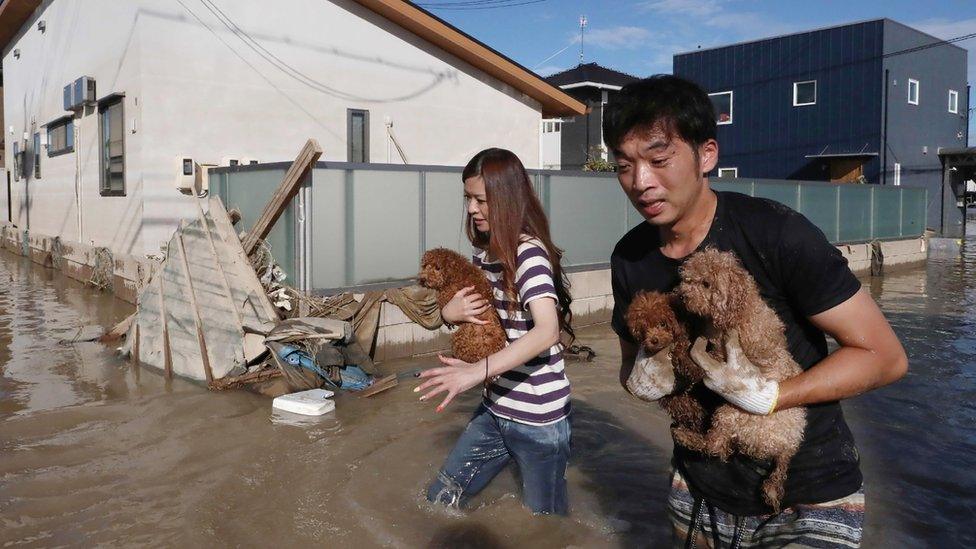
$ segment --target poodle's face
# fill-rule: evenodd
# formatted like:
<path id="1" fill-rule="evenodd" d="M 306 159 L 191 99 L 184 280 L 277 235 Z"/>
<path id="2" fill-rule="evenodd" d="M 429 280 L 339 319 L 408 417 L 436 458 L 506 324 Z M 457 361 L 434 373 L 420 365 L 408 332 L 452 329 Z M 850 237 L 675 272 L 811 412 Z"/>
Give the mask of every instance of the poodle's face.
<path id="1" fill-rule="evenodd" d="M 744 281 L 749 275 L 732 253 L 707 248 L 687 259 L 681 267 L 681 282 L 678 288 L 678 292 L 687 310 L 699 316 L 717 321 L 722 321 L 733 318 L 742 304 L 745 287 Z"/>
<path id="2" fill-rule="evenodd" d="M 456 273 L 461 272 L 461 268 L 466 260 L 459 254 L 453 251 L 442 248 L 437 248 L 427 251 L 423 256 L 421 262 L 421 269 L 418 275 L 418 281 L 422 286 L 436 290 L 444 288 L 453 278 Z"/>
<path id="3" fill-rule="evenodd" d="M 673 342 L 678 323 L 676 316 L 667 296 L 656 292 L 641 292 L 636 295 L 629 308 L 627 314 L 628 327 L 635 338 L 648 352 L 655 353 L 665 348 Z"/>

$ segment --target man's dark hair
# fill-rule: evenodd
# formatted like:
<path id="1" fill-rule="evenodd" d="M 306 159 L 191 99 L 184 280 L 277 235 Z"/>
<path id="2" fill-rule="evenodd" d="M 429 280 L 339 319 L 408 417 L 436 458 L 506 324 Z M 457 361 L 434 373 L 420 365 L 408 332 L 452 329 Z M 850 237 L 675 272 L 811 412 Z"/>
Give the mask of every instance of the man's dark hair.
<path id="1" fill-rule="evenodd" d="M 707 141 L 716 137 L 716 122 L 714 108 L 707 94 L 695 83 L 673 75 L 659 74 L 625 85 L 605 107 L 603 115 L 603 127 L 604 139 L 611 151 L 618 149 L 624 137 L 632 130 L 649 131 L 658 127 L 670 138 L 679 137 L 690 145 L 697 155 L 698 147 Z"/>

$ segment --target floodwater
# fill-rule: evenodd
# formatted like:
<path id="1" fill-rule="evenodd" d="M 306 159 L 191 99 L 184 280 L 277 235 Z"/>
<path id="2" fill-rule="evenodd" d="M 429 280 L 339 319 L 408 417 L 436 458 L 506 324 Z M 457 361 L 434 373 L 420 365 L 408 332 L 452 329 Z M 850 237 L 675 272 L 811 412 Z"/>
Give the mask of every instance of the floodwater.
<path id="1" fill-rule="evenodd" d="M 423 498 L 424 489 L 477 404 L 477 395 L 466 395 L 440 415 L 415 398 L 412 381 L 368 400 L 339 394 L 336 411 L 320 418 L 272 414 L 270 400 L 243 392 L 210 393 L 200 386 L 177 380 L 170 383 L 148 369 L 135 369 L 98 343 L 70 343 L 82 326 L 109 326 L 132 308 L 6 252 L 0 252 L 0 544 L 4 546 L 127 546 L 526 547 L 664 546 L 670 538 L 664 511 L 671 446 L 667 421 L 658 408 L 626 396 L 616 383 L 617 343 L 606 325 L 581 330 L 580 338 L 600 353 L 594 363 L 568 363 L 574 392 L 573 459 L 569 472 L 571 517 L 534 517 L 521 507 L 512 468 L 501 474 L 465 512 L 430 507 Z M 865 547 L 973 546 L 976 500 L 976 246 L 968 244 L 961 258 L 931 259 L 927 266 L 888 274 L 883 279 L 865 280 L 908 349 L 912 370 L 902 382 L 844 403 L 861 452 L 868 501 Z M 434 363 L 426 359 L 382 365 L 387 370 Z"/>

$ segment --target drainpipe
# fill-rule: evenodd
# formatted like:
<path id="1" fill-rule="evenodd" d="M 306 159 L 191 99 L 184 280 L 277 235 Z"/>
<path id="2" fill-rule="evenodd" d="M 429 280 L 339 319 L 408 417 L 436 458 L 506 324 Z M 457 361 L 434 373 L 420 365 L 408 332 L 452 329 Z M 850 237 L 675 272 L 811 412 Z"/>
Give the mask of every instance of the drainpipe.
<path id="1" fill-rule="evenodd" d="M 889 69 L 885 69 L 884 76 L 883 116 L 882 139 L 882 167 L 881 172 L 882 178 L 881 185 L 887 185 L 887 132 L 888 110 L 889 76 Z"/>
<path id="2" fill-rule="evenodd" d="M 81 174 L 81 119 L 79 116 L 73 125 L 75 134 L 74 137 L 74 155 L 76 162 L 75 185 L 77 216 L 77 220 L 78 242 L 85 243 L 83 232 L 83 210 L 82 197 Z"/>
<path id="3" fill-rule="evenodd" d="M 969 148 L 969 129 L 971 110 L 970 104 L 970 100 L 971 86 L 967 83 L 966 106 L 965 129 L 965 146 Z"/>

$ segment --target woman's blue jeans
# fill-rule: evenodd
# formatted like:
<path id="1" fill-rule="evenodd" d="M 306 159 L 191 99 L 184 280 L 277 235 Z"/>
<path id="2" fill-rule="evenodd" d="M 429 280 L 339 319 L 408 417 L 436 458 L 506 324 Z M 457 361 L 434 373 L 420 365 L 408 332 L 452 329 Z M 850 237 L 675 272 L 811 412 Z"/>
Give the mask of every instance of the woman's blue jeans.
<path id="1" fill-rule="evenodd" d="M 485 487 L 493 477 L 501 471 L 511 459 L 515 460 L 519 468 L 522 484 L 523 503 L 535 513 L 565 515 L 569 511 L 565 473 L 570 452 L 571 429 L 568 417 L 549 425 L 528 425 L 497 417 L 491 413 L 482 405 L 477 410 L 427 491 L 428 500 L 450 506 L 460 507 Z"/>

